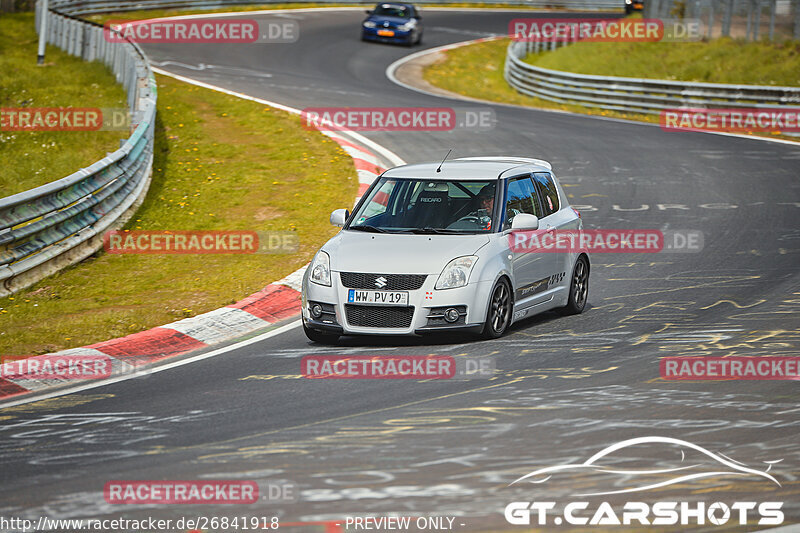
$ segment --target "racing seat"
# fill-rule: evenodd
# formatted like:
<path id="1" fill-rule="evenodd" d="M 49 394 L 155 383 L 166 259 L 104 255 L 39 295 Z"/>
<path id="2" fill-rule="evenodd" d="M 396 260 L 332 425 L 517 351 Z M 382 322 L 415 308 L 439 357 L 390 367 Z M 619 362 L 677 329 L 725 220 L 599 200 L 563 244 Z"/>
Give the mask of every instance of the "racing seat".
<path id="1" fill-rule="evenodd" d="M 447 222 L 450 215 L 449 194 L 448 195 L 449 188 L 446 183 L 432 183 L 425 184 L 425 187 L 418 197 L 413 211 L 414 223 L 413 225 L 420 228 L 430 227 L 435 228 L 442 228 Z"/>

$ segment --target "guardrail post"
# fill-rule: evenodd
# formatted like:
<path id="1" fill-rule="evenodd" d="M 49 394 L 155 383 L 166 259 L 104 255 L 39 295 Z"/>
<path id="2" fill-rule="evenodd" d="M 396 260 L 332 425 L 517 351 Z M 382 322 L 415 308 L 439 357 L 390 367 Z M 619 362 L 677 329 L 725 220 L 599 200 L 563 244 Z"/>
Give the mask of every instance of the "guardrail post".
<path id="1" fill-rule="evenodd" d="M 755 5 L 756 5 L 754 25 L 753 37 L 753 41 L 757 42 L 759 38 L 759 33 L 761 21 L 761 15 L 762 9 L 761 0 L 755 0 Z"/>
<path id="2" fill-rule="evenodd" d="M 770 9 L 769 20 L 769 40 L 772 41 L 774 40 L 775 20 L 776 0 L 771 0 L 769 8 Z"/>
<path id="3" fill-rule="evenodd" d="M 90 61 L 93 61 L 97 59 L 97 51 L 98 43 L 97 41 L 98 37 L 98 33 L 97 28 L 93 27 L 90 30 Z"/>
<path id="4" fill-rule="evenodd" d="M 68 28 L 69 29 L 68 36 L 68 44 L 67 53 L 71 55 L 75 55 L 76 33 L 76 26 L 75 21 L 71 20 L 67 20 Z"/>
<path id="5" fill-rule="evenodd" d="M 63 50 L 67 50 L 68 40 L 68 29 L 64 17 L 58 16 L 57 18 L 59 26 L 59 47 Z"/>
<path id="6" fill-rule="evenodd" d="M 732 15 L 734 10 L 734 0 L 726 0 L 725 5 L 725 12 L 722 23 L 722 36 L 729 37 L 730 35 Z"/>
<path id="7" fill-rule="evenodd" d="M 794 5 L 794 23 L 793 38 L 796 40 L 800 40 L 800 0 L 795 0 Z"/>
<path id="8" fill-rule="evenodd" d="M 41 25 L 40 27 L 37 22 L 36 28 L 39 30 L 39 37 L 37 59 L 37 64 L 41 66 L 44 62 L 47 38 L 48 0 L 42 0 L 36 4 L 37 19 Z"/>
<path id="9" fill-rule="evenodd" d="M 713 0 L 709 1 L 708 25 L 707 30 L 707 37 L 710 41 L 713 35 L 714 15 L 714 5 Z"/>

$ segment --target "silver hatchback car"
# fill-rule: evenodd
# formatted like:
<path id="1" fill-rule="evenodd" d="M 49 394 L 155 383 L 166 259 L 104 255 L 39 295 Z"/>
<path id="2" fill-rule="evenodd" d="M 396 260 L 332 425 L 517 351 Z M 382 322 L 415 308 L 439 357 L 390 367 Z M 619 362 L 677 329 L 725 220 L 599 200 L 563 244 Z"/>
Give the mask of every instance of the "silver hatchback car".
<path id="1" fill-rule="evenodd" d="M 491 339 L 501 336 L 513 322 L 557 307 L 570 314 L 581 313 L 587 301 L 590 264 L 586 250 L 532 253 L 512 246 L 514 234 L 524 231 L 582 230 L 582 221 L 577 210 L 572 209 L 548 162 L 537 159 L 514 157 L 472 157 L 437 163 L 406 165 L 387 170 L 375 180 L 351 213 L 342 208 L 331 213 L 331 223 L 343 228 L 318 251 L 304 275 L 302 287 L 302 317 L 305 333 L 313 342 L 335 343 L 341 335 L 405 335 L 467 330 Z"/>

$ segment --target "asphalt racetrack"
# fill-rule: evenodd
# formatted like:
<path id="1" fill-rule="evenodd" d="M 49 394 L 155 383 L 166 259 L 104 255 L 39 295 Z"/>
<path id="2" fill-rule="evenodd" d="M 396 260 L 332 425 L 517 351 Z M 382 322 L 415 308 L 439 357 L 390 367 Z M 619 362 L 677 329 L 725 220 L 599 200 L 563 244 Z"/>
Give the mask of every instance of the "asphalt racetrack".
<path id="1" fill-rule="evenodd" d="M 503 33 L 516 13 L 426 10 L 424 44 L 414 48 L 360 42 L 358 33 L 363 11 L 345 10 L 252 16 L 259 20 L 290 17 L 300 23 L 300 39 L 294 44 L 204 45 L 145 45 L 154 66 L 186 77 L 297 108 L 328 106 L 424 106 L 490 110 L 496 120 L 490 130 L 461 127 L 445 132 L 363 133 L 409 162 L 437 160 L 451 147 L 456 155 L 521 155 L 549 160 L 588 228 L 636 228 L 703 231 L 705 247 L 697 253 L 597 254 L 592 257 L 589 303 L 583 315 L 566 317 L 550 312 L 516 324 L 501 340 L 479 341 L 464 337 L 402 338 L 345 338 L 338 347 L 312 344 L 298 327 L 214 357 L 143 377 L 0 411 L 0 515 L 70 517 L 278 516 L 282 522 L 343 520 L 348 516 L 454 516 L 453 530 L 520 529 L 504 519 L 503 510 L 512 501 L 589 501 L 591 510 L 604 500 L 622 506 L 626 501 L 781 502 L 786 524 L 800 522 L 800 384 L 796 381 L 667 381 L 659 379 L 659 358 L 668 355 L 799 355 L 800 145 L 708 134 L 664 132 L 657 126 L 441 98 L 409 90 L 388 80 L 384 71 L 395 60 L 421 49 Z M 639 493 L 581 497 L 576 495 L 620 490 L 631 484 L 630 476 L 591 471 L 559 473 L 541 484 L 509 483 L 536 469 L 582 461 L 622 440 L 651 436 L 678 438 L 774 476 L 780 485 L 757 475 L 714 475 Z M 301 493 L 296 501 L 264 501 L 249 506 L 109 505 L 102 496 L 105 482 L 130 479 L 282 479 L 296 483 Z M 410 381 L 302 379 L 299 360 L 308 354 L 494 356 L 498 371 L 492 379 Z M 623 457 L 651 469 L 677 466 L 683 453 L 672 445 L 650 445 L 628 449 Z M 662 527 L 668 531 L 738 529 L 731 523 Z M 685 451 L 687 464 L 721 468 L 706 456 Z M 328 224 L 328 213 L 320 213 L 320 224 Z"/>

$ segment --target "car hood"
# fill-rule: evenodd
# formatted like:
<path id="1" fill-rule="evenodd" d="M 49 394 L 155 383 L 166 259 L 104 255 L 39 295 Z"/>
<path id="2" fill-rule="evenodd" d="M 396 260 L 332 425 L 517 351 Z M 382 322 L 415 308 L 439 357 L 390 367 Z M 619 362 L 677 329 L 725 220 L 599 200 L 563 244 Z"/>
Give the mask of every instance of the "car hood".
<path id="1" fill-rule="evenodd" d="M 402 25 L 411 21 L 411 19 L 399 17 L 387 16 L 380 15 L 378 16 L 370 16 L 365 19 L 365 21 L 371 21 L 377 24 L 381 24 L 384 22 L 388 22 L 394 26 L 398 26 Z"/>
<path id="2" fill-rule="evenodd" d="M 454 258 L 474 254 L 489 242 L 488 235 L 425 235 L 403 234 L 378 234 L 353 231 L 341 231 L 322 248 L 330 255 L 331 270 L 336 271 L 381 273 L 386 274 L 398 273 L 419 274 L 439 274 L 447 263 Z"/>

